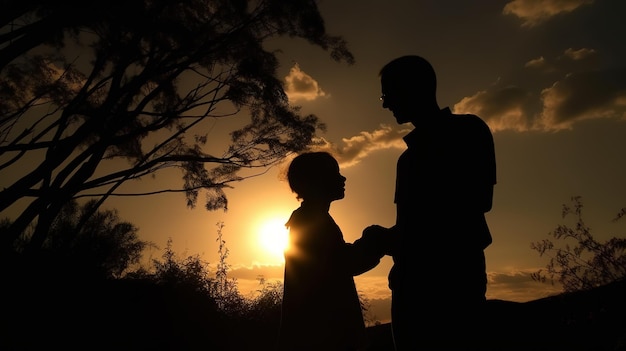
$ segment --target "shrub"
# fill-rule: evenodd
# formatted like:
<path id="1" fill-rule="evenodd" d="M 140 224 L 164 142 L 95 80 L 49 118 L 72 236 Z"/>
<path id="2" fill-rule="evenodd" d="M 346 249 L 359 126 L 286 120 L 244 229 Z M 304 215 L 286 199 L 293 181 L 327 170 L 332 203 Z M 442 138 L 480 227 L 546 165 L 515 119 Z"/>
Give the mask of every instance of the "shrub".
<path id="1" fill-rule="evenodd" d="M 552 255 L 545 270 L 541 269 L 531 275 L 533 280 L 543 282 L 550 281 L 553 285 L 556 280 L 562 285 L 564 292 L 570 292 L 589 289 L 600 286 L 626 278 L 626 238 L 614 237 L 603 243 L 597 241 L 591 234 L 591 228 L 587 226 L 583 220 L 582 213 L 583 206 L 579 195 L 571 198 L 572 205 L 563 205 L 562 218 L 572 214 L 577 218 L 574 226 L 560 225 L 553 231 L 548 234 L 555 239 L 567 241 L 564 247 L 557 247 L 553 241 L 549 239 L 531 243 L 531 248 L 541 255 Z M 626 208 L 622 208 L 613 220 L 618 221 L 626 215 Z M 572 241 L 576 244 L 570 247 Z"/>

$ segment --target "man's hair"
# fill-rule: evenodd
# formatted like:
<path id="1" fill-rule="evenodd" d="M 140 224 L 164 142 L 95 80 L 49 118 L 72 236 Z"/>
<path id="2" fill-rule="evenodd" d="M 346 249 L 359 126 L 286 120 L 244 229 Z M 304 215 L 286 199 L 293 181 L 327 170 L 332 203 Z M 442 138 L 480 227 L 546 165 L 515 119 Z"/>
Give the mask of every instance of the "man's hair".
<path id="1" fill-rule="evenodd" d="M 414 55 L 407 55 L 396 58 L 385 65 L 380 71 L 379 75 L 381 80 L 389 82 L 396 86 L 409 89 L 415 89 L 424 92 L 436 92 L 437 81 L 435 72 L 431 64 L 427 60 L 420 56 Z"/>

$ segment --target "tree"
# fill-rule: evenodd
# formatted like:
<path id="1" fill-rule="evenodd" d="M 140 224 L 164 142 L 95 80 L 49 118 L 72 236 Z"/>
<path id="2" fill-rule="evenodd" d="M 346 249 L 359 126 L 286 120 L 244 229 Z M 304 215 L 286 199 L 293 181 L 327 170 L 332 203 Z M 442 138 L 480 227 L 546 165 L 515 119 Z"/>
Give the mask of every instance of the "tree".
<path id="1" fill-rule="evenodd" d="M 36 254 L 32 251 L 28 258 L 32 261 L 20 268 L 25 269 L 33 264 L 33 273 L 43 276 L 67 277 L 72 279 L 81 278 L 120 278 L 127 272 L 139 263 L 143 250 L 154 244 L 139 239 L 137 234 L 138 230 L 133 224 L 120 220 L 116 210 L 104 210 L 92 211 L 96 200 L 91 200 L 81 207 L 75 200 L 65 204 L 49 228 L 47 237 L 41 249 Z M 27 242 L 30 235 L 31 225 L 23 238 L 25 242 L 16 244 L 18 254 Z M 11 222 L 5 219 L 0 225 L 0 229 L 10 226 Z M 84 216 L 89 216 L 85 221 Z"/>
<path id="2" fill-rule="evenodd" d="M 584 222 L 582 216 L 582 204 L 580 196 L 576 196 L 571 199 L 573 205 L 563 205 L 562 218 L 571 215 L 577 216 L 575 226 L 560 225 L 549 235 L 559 240 L 572 240 L 576 243 L 573 247 L 568 244 L 563 248 L 556 247 L 554 243 L 549 239 L 531 243 L 531 248 L 538 252 L 540 256 L 550 253 L 552 255 L 546 268 L 531 274 L 533 280 L 543 282 L 549 281 L 554 283 L 555 278 L 562 285 L 565 292 L 572 292 L 582 290 L 586 290 L 613 282 L 626 279 L 626 238 L 614 237 L 604 243 L 599 242 L 592 237 L 591 230 Z M 613 221 L 620 220 L 626 214 L 626 208 L 622 208 Z"/>
<path id="3" fill-rule="evenodd" d="M 353 58 L 342 37 L 328 35 L 315 0 L 240 0 L 46 1 L 11 1 L 5 4 L 0 21 L 0 178 L 4 179 L 0 196 L 0 213 L 18 204 L 27 204 L 0 234 L 2 248 L 11 250 L 31 223 L 35 226 L 25 250 L 38 250 L 44 244 L 50 225 L 66 203 L 83 198 L 96 199 L 91 209 L 95 211 L 108 198 L 115 196 L 137 196 L 169 192 L 184 192 L 189 207 L 195 207 L 200 191 L 206 194 L 205 207 L 209 210 L 227 209 L 227 199 L 223 190 L 232 183 L 258 174 L 290 153 L 304 150 L 324 126 L 315 115 L 301 115 L 298 106 L 290 105 L 276 73 L 279 63 L 275 52 L 266 50 L 263 45 L 269 38 L 282 37 L 302 38 L 328 52 L 334 61 L 353 63 Z M 178 187 L 123 192 L 122 184 L 163 173 L 173 168 L 182 171 L 182 184 Z M 211 124 L 241 116 L 250 117 L 244 122 L 235 118 L 222 151 L 215 152 L 219 136 L 209 135 Z"/>

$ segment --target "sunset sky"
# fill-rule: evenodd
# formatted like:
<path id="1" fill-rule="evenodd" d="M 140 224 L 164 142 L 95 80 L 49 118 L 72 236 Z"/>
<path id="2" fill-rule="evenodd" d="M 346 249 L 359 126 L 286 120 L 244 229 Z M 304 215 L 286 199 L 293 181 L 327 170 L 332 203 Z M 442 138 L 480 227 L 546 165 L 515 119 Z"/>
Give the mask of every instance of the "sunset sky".
<path id="1" fill-rule="evenodd" d="M 487 216 L 494 242 L 487 250 L 488 298 L 524 302 L 558 292 L 558 288 L 532 281 L 528 274 L 546 266 L 548 260 L 530 248 L 530 243 L 544 239 L 558 224 L 571 223 L 574 218 L 561 219 L 561 208 L 574 196 L 582 196 L 584 218 L 598 240 L 625 236 L 624 221 L 611 222 L 620 209 L 626 205 L 626 77 L 626 2 L 622 0 L 499 0 L 480 1 L 450 0 L 322 0 L 319 4 L 329 34 L 344 36 L 357 62 L 353 65 L 332 61 L 326 52 L 301 40 L 281 39 L 268 43 L 268 48 L 281 50 L 277 54 L 282 64 L 280 69 L 291 103 L 302 107 L 303 114 L 314 113 L 327 125 L 327 131 L 319 135 L 340 161 L 342 174 L 347 178 L 345 199 L 333 203 L 330 210 L 348 242 L 355 241 L 369 224 L 393 225 L 395 217 L 393 198 L 396 160 L 405 147 L 402 137 L 414 126 L 396 124 L 392 114 L 381 106 L 378 73 L 383 64 L 401 55 L 418 54 L 431 61 L 438 75 L 438 103 L 458 113 L 474 113 L 482 117 L 492 129 L 496 146 L 497 174 L 493 209 Z M 272 282 L 283 278 L 282 254 L 263 247 L 263 227 L 273 222 L 284 223 L 299 203 L 281 176 L 284 165 L 279 165 L 258 176 L 236 184 L 226 192 L 229 202 L 228 211 L 207 212 L 201 204 L 189 210 L 182 194 L 108 200 L 105 207 L 117 209 L 121 218 L 138 226 L 140 237 L 164 248 L 169 237 L 180 256 L 200 254 L 208 263 L 217 264 L 216 223 L 224 222 L 223 237 L 229 250 L 230 276 L 236 278 L 243 293 L 256 289 L 258 275 Z M 386 277 L 393 261 L 387 256 L 377 268 L 356 278 L 357 288 L 370 300 L 375 316 L 387 321 L 390 295 Z M 151 183 L 180 185 L 180 175 L 143 181 L 141 186 L 149 187 Z M 419 247 L 415 251 L 437 250 L 445 261 L 446 247 Z M 162 253 L 154 249 L 147 254 L 159 259 Z M 221 131 L 218 123 L 212 133 Z"/>

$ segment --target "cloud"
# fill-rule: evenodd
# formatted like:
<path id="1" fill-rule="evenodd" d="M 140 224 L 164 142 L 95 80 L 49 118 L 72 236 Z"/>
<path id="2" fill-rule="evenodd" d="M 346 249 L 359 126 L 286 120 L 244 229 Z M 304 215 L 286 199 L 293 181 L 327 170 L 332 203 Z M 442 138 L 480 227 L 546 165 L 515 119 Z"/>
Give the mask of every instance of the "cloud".
<path id="1" fill-rule="evenodd" d="M 551 60 L 547 59 L 543 56 L 530 60 L 524 64 L 525 68 L 537 70 L 546 73 L 556 73 L 569 72 L 582 69 L 592 69 L 597 62 L 597 54 L 596 50 L 589 48 L 583 48 L 577 49 L 569 48 L 564 50 L 563 54 Z"/>
<path id="2" fill-rule="evenodd" d="M 251 266 L 233 266 L 228 273 L 229 276 L 234 278 L 241 279 L 245 279 L 256 280 L 260 277 L 270 280 L 276 279 L 280 279 L 282 280 L 284 272 L 284 265 L 275 265 L 255 264 Z"/>
<path id="3" fill-rule="evenodd" d="M 544 57 L 542 56 L 538 57 L 540 58 L 533 59 L 529 61 L 525 64 L 525 67 L 534 68 L 544 68 L 546 65 L 546 61 Z"/>
<path id="4" fill-rule="evenodd" d="M 513 0 L 504 6 L 502 13 L 506 15 L 513 15 L 523 20 L 522 27 L 532 27 L 544 22 L 556 15 L 573 11 L 578 8 L 584 5 L 593 3 L 593 0 Z"/>
<path id="5" fill-rule="evenodd" d="M 535 87 L 505 86 L 500 80 L 488 88 L 462 99 L 452 107 L 455 112 L 476 114 L 485 120 L 493 132 L 511 130 L 520 132 L 529 131 L 547 132 L 570 129 L 577 123 L 586 120 L 602 118 L 609 118 L 626 120 L 626 67 L 603 70 L 595 69 L 597 52 L 590 48 L 568 49 L 551 61 L 542 56 L 528 61 L 523 67 L 542 73 L 541 76 L 533 77 L 523 73 L 529 82 L 534 81 Z"/>
<path id="6" fill-rule="evenodd" d="M 453 106 L 454 113 L 463 114 L 465 113 L 478 115 L 489 125 L 493 132 L 505 130 L 526 131 L 530 129 L 532 124 L 528 117 L 531 113 L 530 106 L 532 102 L 532 94 L 519 87 L 511 86 L 502 88 L 480 91 L 472 96 L 464 98 Z"/>
<path id="7" fill-rule="evenodd" d="M 238 291 L 244 296 L 249 297 L 253 297 L 257 295 L 262 286 L 260 282 L 260 278 L 264 279 L 266 284 L 274 284 L 278 283 L 282 284 L 284 271 L 284 265 L 267 265 L 255 264 L 251 266 L 238 265 L 230 267 L 230 270 L 226 273 L 229 279 L 233 278 L 236 280 Z M 211 271 L 217 271 L 217 267 L 212 267 Z"/>
<path id="8" fill-rule="evenodd" d="M 289 73 L 285 78 L 285 82 L 284 89 L 290 101 L 294 102 L 300 100 L 312 101 L 320 97 L 326 96 L 326 94 L 319 86 L 318 82 L 309 75 L 302 71 L 297 63 L 290 69 Z"/>
<path id="9" fill-rule="evenodd" d="M 369 305 L 368 312 L 369 316 L 371 316 L 373 320 L 381 323 L 382 324 L 391 322 L 391 295 L 387 298 L 381 299 L 376 298 L 372 299 L 369 299 Z"/>
<path id="10" fill-rule="evenodd" d="M 541 95 L 543 110 L 538 121 L 538 127 L 545 130 L 571 129 L 574 123 L 585 120 L 601 118 L 617 118 L 626 120 L 626 68 L 612 70 L 583 72 L 569 74 L 563 80 L 555 82 L 551 87 L 542 90 Z"/>
<path id="11" fill-rule="evenodd" d="M 576 50 L 572 48 L 567 48 L 564 53 L 564 57 L 566 57 L 573 60 L 581 60 L 589 57 L 594 55 L 597 52 L 593 49 L 585 48 L 583 48 Z"/>
<path id="12" fill-rule="evenodd" d="M 371 153 L 377 150 L 388 149 L 392 148 L 403 149 L 407 147 L 402 138 L 410 131 L 407 128 L 395 129 L 387 125 L 381 125 L 379 128 L 371 132 L 364 131 L 354 136 L 342 139 L 341 145 L 335 145 L 322 138 L 319 139 L 317 145 L 314 149 L 317 151 L 327 151 L 331 153 L 336 157 L 342 168 L 346 168 L 357 164 Z"/>
<path id="13" fill-rule="evenodd" d="M 529 131 L 552 131 L 572 129 L 576 123 L 586 120 L 602 118 L 610 118 L 626 120 L 626 68 L 611 70 L 573 73 L 554 83 L 549 87 L 541 90 L 537 101 L 535 95 L 526 90 L 516 87 L 492 88 L 488 90 L 480 91 L 469 97 L 464 98 L 454 106 L 454 113 L 471 113 L 482 117 L 494 132 L 506 130 L 511 130 L 520 132 Z M 540 109 L 537 113 L 533 113 L 535 103 L 540 103 Z"/>
<path id="14" fill-rule="evenodd" d="M 518 302 L 525 302 L 543 298 L 555 295 L 562 293 L 562 287 L 557 284 L 553 285 L 549 283 L 543 283 L 532 280 L 530 274 L 536 270 L 531 271 L 493 272 L 488 272 L 487 298 Z"/>
<path id="15" fill-rule="evenodd" d="M 371 299 L 386 299 L 391 296 L 391 292 L 388 286 L 388 278 L 386 274 L 382 276 L 364 276 L 366 275 L 355 276 L 354 279 L 358 289 L 359 293 L 364 295 Z"/>

